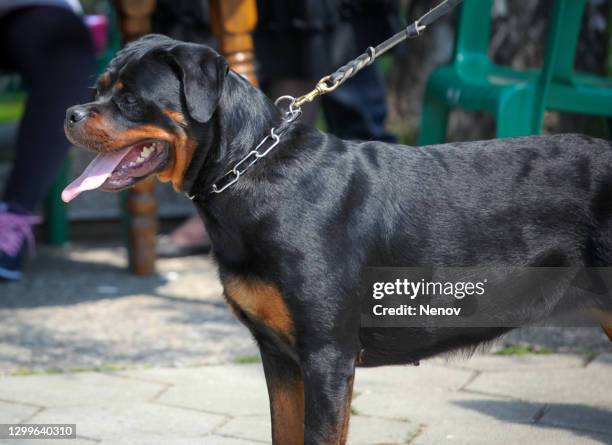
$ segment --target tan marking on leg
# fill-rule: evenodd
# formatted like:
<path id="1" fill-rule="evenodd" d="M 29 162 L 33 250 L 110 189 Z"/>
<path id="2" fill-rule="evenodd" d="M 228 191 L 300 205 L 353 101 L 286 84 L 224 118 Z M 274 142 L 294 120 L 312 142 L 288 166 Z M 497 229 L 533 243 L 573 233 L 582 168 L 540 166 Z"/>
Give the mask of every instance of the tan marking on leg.
<path id="1" fill-rule="evenodd" d="M 612 340 L 612 325 L 608 326 L 602 326 L 602 328 L 610 340 L 611 342 Z"/>
<path id="2" fill-rule="evenodd" d="M 224 284 L 226 296 L 243 311 L 259 320 L 267 326 L 282 335 L 293 345 L 295 341 L 294 336 L 294 328 L 293 323 L 284 299 L 277 287 L 271 284 L 255 279 L 236 277 L 230 277 Z"/>
<path id="3" fill-rule="evenodd" d="M 349 427 L 351 412 L 351 406 L 353 391 L 354 378 L 354 374 L 349 378 L 348 389 L 347 388 L 348 394 L 346 395 L 343 419 L 342 429 L 340 437 L 339 445 L 344 445 L 347 443 Z"/>
<path id="4" fill-rule="evenodd" d="M 272 429 L 273 445 L 279 445 L 289 444 L 294 445 L 300 445 L 304 443 L 304 389 L 303 380 L 299 379 L 292 382 L 287 382 L 282 384 L 274 385 L 270 388 L 270 398 L 272 422 Z"/>
<path id="5" fill-rule="evenodd" d="M 341 413 L 342 417 L 338 419 L 338 423 L 334 425 L 335 429 L 327 439 L 325 443 L 327 445 L 346 445 L 348 437 L 351 410 L 351 406 L 354 378 L 354 373 L 349 379 L 347 383 L 347 390 L 345 394 L 343 409 Z"/>
<path id="6" fill-rule="evenodd" d="M 592 312 L 593 316 L 600 324 L 603 330 L 610 340 L 612 342 L 612 313 L 600 310 L 593 310 Z"/>

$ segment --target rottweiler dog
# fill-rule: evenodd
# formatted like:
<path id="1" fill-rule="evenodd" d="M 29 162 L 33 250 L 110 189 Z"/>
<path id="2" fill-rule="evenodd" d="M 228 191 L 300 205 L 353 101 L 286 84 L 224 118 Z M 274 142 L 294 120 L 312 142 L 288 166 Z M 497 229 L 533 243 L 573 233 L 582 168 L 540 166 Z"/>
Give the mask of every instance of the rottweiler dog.
<path id="1" fill-rule="evenodd" d="M 82 175 L 63 191 L 66 202 L 88 189 L 121 190 L 152 174 L 192 198 L 211 238 L 227 302 L 240 320 L 250 329 L 260 349 L 269 393 L 274 444 L 342 444 L 346 443 L 355 366 L 413 362 L 444 352 L 488 342 L 511 329 L 507 327 L 437 327 L 394 329 L 361 326 L 360 281 L 366 267 L 451 266 L 507 265 L 512 266 L 567 266 L 604 267 L 612 265 L 612 143 L 580 135 L 517 138 L 413 148 L 374 141 L 345 141 L 296 122 L 289 125 L 276 147 L 222 193 L 212 193 L 214 185 L 281 123 L 282 112 L 261 92 L 229 68 L 226 60 L 209 47 L 176 41 L 160 35 L 148 35 L 122 49 L 97 81 L 95 101 L 68 109 L 64 127 L 69 141 L 99 154 Z"/>

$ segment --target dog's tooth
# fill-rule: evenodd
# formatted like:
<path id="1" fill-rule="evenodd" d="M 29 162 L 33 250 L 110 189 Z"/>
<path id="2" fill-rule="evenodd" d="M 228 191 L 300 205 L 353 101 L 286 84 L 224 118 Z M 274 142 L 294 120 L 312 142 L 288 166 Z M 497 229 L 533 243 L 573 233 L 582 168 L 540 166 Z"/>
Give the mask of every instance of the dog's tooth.
<path id="1" fill-rule="evenodd" d="M 132 161 L 133 162 L 130 162 L 129 166 L 132 167 L 136 165 L 136 163 Z"/>

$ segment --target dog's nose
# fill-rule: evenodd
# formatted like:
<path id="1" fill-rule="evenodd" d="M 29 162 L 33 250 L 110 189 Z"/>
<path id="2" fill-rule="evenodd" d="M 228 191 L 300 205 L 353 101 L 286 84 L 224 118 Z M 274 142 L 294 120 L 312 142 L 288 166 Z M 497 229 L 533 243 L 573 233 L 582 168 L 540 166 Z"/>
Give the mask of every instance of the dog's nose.
<path id="1" fill-rule="evenodd" d="M 69 125 L 73 125 L 85 119 L 88 115 L 88 111 L 84 107 L 80 106 L 73 106 L 67 110 L 66 115 L 66 123 Z"/>

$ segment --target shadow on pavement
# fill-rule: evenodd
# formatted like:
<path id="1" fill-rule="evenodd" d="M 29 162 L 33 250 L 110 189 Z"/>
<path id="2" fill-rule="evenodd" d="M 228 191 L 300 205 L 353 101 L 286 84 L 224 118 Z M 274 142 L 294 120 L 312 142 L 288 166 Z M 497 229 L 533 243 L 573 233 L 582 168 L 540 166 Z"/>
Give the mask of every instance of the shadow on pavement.
<path id="1" fill-rule="evenodd" d="M 612 444 L 612 410 L 607 408 L 579 404 L 547 403 L 538 413 L 531 426 L 547 429 L 560 429 L 569 431 L 579 438 L 587 437 L 605 444 Z M 503 400 L 467 400 L 463 401 L 452 401 L 453 404 L 491 416 L 503 422 L 516 422 L 515 417 L 512 416 L 513 406 L 519 403 L 523 406 L 532 405 L 537 408 L 543 404 L 534 402 Z"/>

